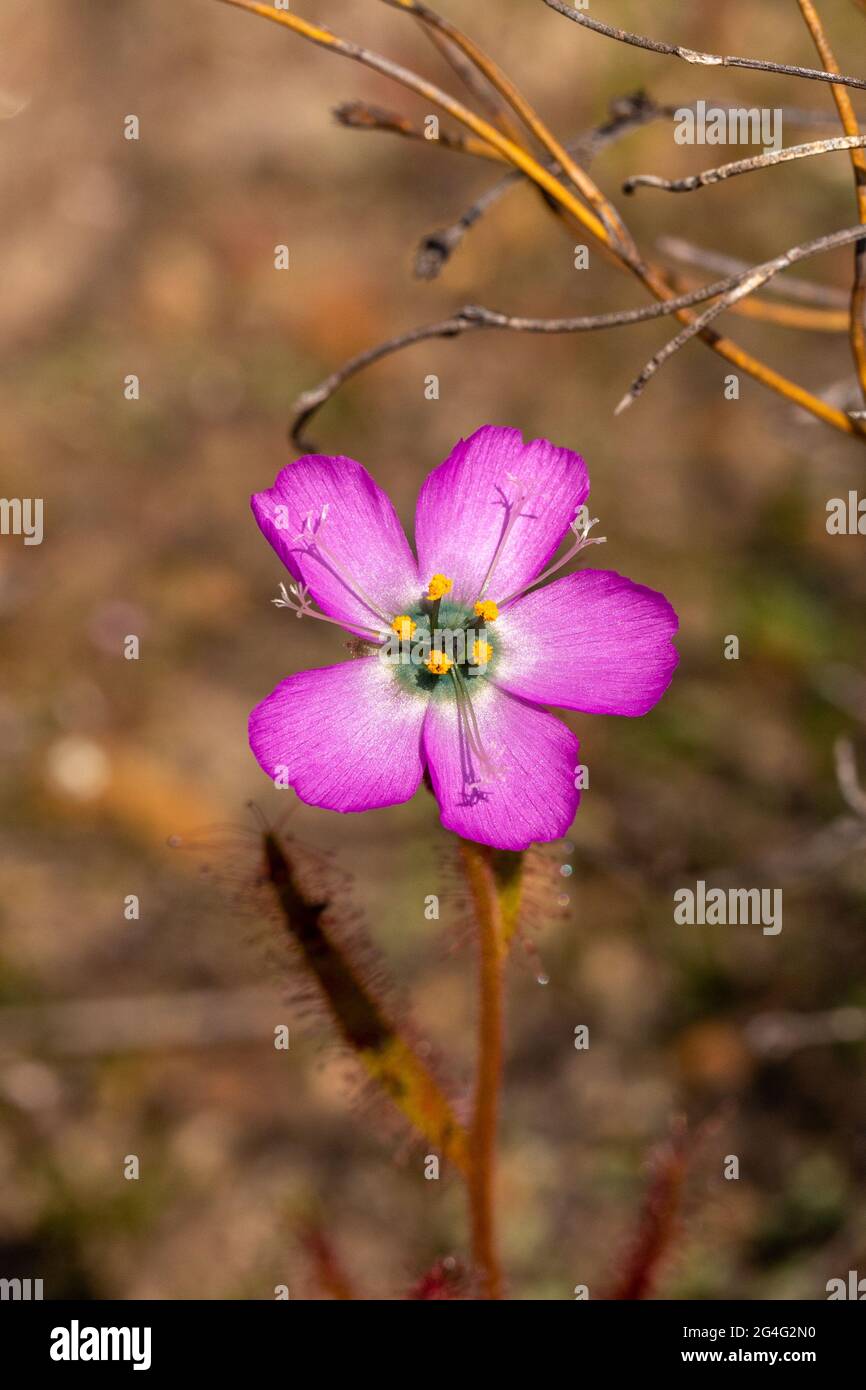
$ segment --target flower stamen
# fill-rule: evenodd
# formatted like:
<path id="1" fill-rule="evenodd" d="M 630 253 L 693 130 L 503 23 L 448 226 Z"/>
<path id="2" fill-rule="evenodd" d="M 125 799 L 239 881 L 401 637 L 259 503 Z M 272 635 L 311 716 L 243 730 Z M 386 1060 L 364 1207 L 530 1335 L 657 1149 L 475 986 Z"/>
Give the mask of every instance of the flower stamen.
<path id="1" fill-rule="evenodd" d="M 478 668 L 483 668 L 488 665 L 493 656 L 493 648 L 491 644 L 481 639 L 477 639 L 472 643 L 471 654 L 471 666 Z"/>
<path id="2" fill-rule="evenodd" d="M 433 601 L 440 600 L 452 590 L 453 586 L 453 581 L 445 575 L 437 573 L 433 575 L 429 582 L 427 595 L 426 596 L 428 600 Z"/>
<path id="3" fill-rule="evenodd" d="M 396 616 L 390 625 L 391 629 L 398 637 L 402 641 L 407 641 L 411 640 L 417 628 L 417 623 L 408 615 L 405 614 Z"/>
<path id="4" fill-rule="evenodd" d="M 308 586 L 302 583 L 292 583 L 287 586 L 280 582 L 279 587 L 281 597 L 271 600 L 275 606 L 293 611 L 298 619 L 309 617 L 330 623 L 344 629 L 346 624 L 316 610 L 312 605 Z M 352 624 L 352 629 L 378 641 L 383 635 L 380 631 L 357 624 Z"/>
<path id="5" fill-rule="evenodd" d="M 561 558 L 528 583 L 498 601 L 500 609 L 519 598 L 563 568 L 578 553 L 589 546 L 606 542 L 606 537 L 590 537 L 589 533 L 592 527 L 598 523 L 598 519 L 581 520 L 581 515 L 586 509 L 581 507 L 570 525 L 570 529 L 576 538 L 573 543 Z"/>
<path id="6" fill-rule="evenodd" d="M 386 628 L 390 625 L 390 619 L 360 586 L 350 576 L 346 574 L 336 556 L 322 542 L 319 534 L 327 518 L 330 507 L 327 503 L 314 521 L 312 511 L 306 515 L 302 532 L 296 539 L 305 544 L 307 553 L 321 560 L 345 586 L 353 596 L 373 613 L 384 623 Z"/>
<path id="7" fill-rule="evenodd" d="M 433 675 L 438 676 L 447 675 L 454 665 L 452 657 L 442 650 L 434 649 L 430 653 L 425 662 L 426 669 Z"/>

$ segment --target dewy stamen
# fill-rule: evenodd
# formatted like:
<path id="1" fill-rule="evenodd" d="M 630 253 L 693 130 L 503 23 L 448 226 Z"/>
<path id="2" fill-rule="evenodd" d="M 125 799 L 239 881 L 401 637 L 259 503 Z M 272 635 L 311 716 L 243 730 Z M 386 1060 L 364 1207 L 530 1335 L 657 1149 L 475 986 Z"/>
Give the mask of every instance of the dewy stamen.
<path id="1" fill-rule="evenodd" d="M 390 619 L 374 602 L 364 590 L 344 573 L 339 562 L 329 549 L 319 540 L 319 532 L 328 515 L 329 505 L 325 504 L 314 526 L 311 521 L 312 513 L 308 513 L 304 522 L 304 529 L 297 539 L 306 542 L 308 555 L 316 552 L 327 561 L 327 566 L 346 587 L 352 595 L 356 598 L 382 621 L 387 629 L 390 624 Z"/>

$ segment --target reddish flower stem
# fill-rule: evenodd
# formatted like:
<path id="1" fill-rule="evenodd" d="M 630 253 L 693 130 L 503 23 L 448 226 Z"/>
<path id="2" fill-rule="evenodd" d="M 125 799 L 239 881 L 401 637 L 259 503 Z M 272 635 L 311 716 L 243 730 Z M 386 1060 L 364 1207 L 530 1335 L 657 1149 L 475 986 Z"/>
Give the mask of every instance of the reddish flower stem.
<path id="1" fill-rule="evenodd" d="M 461 851 L 474 906 L 479 946 L 479 1002 L 477 1067 L 474 1112 L 470 1132 L 470 1169 L 467 1183 L 470 1209 L 473 1260 L 480 1273 L 483 1297 L 493 1300 L 502 1298 L 502 1274 L 496 1249 L 495 1228 L 495 1173 L 500 1081 L 502 1066 L 504 955 L 501 926 L 501 909 L 489 851 L 480 845 L 463 841 Z"/>

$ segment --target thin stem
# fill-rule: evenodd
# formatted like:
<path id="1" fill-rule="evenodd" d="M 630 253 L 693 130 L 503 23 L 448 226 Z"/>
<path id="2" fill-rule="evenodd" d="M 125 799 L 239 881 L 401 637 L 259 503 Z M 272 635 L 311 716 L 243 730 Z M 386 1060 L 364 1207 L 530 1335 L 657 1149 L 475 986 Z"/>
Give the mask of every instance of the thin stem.
<path id="1" fill-rule="evenodd" d="M 634 324 L 674 314 L 679 318 L 692 307 L 713 298 L 719 301 L 698 320 L 687 319 L 687 327 L 652 359 L 617 407 L 617 414 L 631 404 L 663 361 L 696 335 L 706 332 L 713 319 L 771 280 L 776 274 L 810 255 L 833 249 L 859 238 L 859 225 L 792 248 L 757 267 L 747 267 L 726 278 L 674 297 L 665 285 L 666 298 L 661 302 L 628 310 L 564 318 L 534 318 L 509 315 L 481 306 L 466 305 L 446 320 L 413 328 L 351 358 L 315 388 L 303 394 L 296 403 L 290 437 L 300 448 L 314 448 L 302 432 L 311 418 L 347 380 L 375 362 L 424 340 L 459 336 L 467 332 L 489 329 L 546 334 L 586 332 Z M 858 432 L 858 422 L 823 401 L 819 412 L 812 404 L 807 408 L 850 433 Z M 716 337 L 716 341 L 737 361 L 740 350 L 732 342 Z"/>
<path id="2" fill-rule="evenodd" d="M 333 113 L 337 121 L 345 127 L 358 130 L 384 132 L 432 145 L 445 150 L 455 151 L 494 162 L 510 164 L 501 153 L 485 142 L 472 137 L 440 129 L 435 139 L 430 139 L 423 130 L 401 114 L 358 100 L 343 102 L 335 108 Z"/>
<path id="3" fill-rule="evenodd" d="M 850 342 L 862 396 L 866 402 L 866 324 L 863 319 L 866 312 L 866 239 L 858 242 L 854 249 L 854 276 L 850 305 Z M 810 0 L 798 0 L 799 7 L 815 44 L 820 57 L 826 68 L 838 75 L 839 69 L 819 17 Z M 844 86 L 833 84 L 832 93 L 843 130 L 850 137 L 860 136 L 860 128 L 850 96 Z M 854 174 L 856 197 L 860 222 L 866 225 L 866 156 L 861 149 L 852 148 L 850 156 Z"/>
<path id="4" fill-rule="evenodd" d="M 743 68 L 832 83 L 840 83 L 847 87 L 866 89 L 866 80 L 796 65 L 781 64 L 770 61 L 710 54 L 655 40 L 598 21 L 560 0 L 544 0 L 545 4 L 573 22 L 606 36 L 649 51 L 679 58 L 691 64 Z"/>
<path id="5" fill-rule="evenodd" d="M 519 134 L 509 113 L 496 90 L 485 77 L 483 71 L 467 57 L 464 51 L 440 29 L 427 24 L 418 15 L 418 26 L 425 37 L 439 52 L 464 84 L 468 91 L 473 94 L 498 128 L 516 143 L 520 143 Z M 383 0 L 387 4 L 392 5 L 392 0 Z"/>
<path id="6" fill-rule="evenodd" d="M 526 175 L 520 170 L 512 169 L 482 193 L 468 209 L 450 226 L 427 234 L 422 240 L 416 253 L 415 272 L 419 278 L 428 279 L 436 278 L 468 232 L 502 196 L 512 189 L 526 183 Z M 601 150 L 641 126 L 673 114 L 674 108 L 661 107 L 641 92 L 635 95 L 617 99 L 611 103 L 609 119 L 568 142 L 566 147 L 586 167 Z M 546 166 L 554 173 L 560 172 L 558 161 L 550 160 Z"/>
<path id="7" fill-rule="evenodd" d="M 225 3 L 290 29 L 314 44 L 340 54 L 400 83 L 440 107 L 506 156 L 513 165 L 522 169 L 605 245 L 609 241 L 605 225 L 527 151 L 509 139 L 493 126 L 442 89 L 406 68 L 356 43 L 341 38 L 326 29 L 289 12 L 278 11 L 257 0 L 220 0 Z"/>
<path id="8" fill-rule="evenodd" d="M 631 194 L 639 187 L 651 187 L 670 192 L 688 192 L 723 181 L 731 177 L 763 169 L 778 164 L 837 151 L 851 151 L 866 145 L 866 137 L 858 135 L 835 137 L 801 144 L 713 167 L 692 175 L 673 180 L 654 175 L 634 175 L 625 180 L 622 187 L 624 193 Z"/>
<path id="9" fill-rule="evenodd" d="M 668 302 L 675 296 L 662 270 L 632 257 L 628 248 L 615 244 L 607 226 L 578 200 L 567 187 L 523 148 L 510 141 L 495 128 L 441 89 L 407 69 L 375 53 L 294 15 L 251 0 L 221 0 L 226 3 L 286 27 L 315 44 L 358 62 L 398 82 L 436 104 L 500 151 L 594 235 L 621 266 L 635 274 L 657 299 Z M 699 327 L 697 333 L 716 353 L 778 394 L 843 432 L 866 439 L 866 430 L 859 420 L 829 406 L 817 396 L 791 381 L 708 326 Z M 677 310 L 681 321 L 688 324 L 694 322 L 687 310 Z"/>
<path id="10" fill-rule="evenodd" d="M 461 841 L 461 852 L 472 898 L 478 930 L 479 952 L 479 996 L 478 1051 L 474 1113 L 470 1130 L 470 1170 L 468 1182 L 473 1258 L 481 1276 L 484 1297 L 494 1300 L 502 1297 L 503 1281 L 496 1249 L 494 1209 L 495 1160 L 502 1059 L 504 958 L 499 897 L 491 863 L 491 853 L 487 848 L 468 841 Z"/>
<path id="11" fill-rule="evenodd" d="M 682 264 L 726 275 L 735 275 L 748 272 L 750 267 L 747 262 L 729 255 L 697 246 L 680 237 L 662 236 L 656 244 L 658 250 L 664 255 Z M 834 308 L 848 308 L 849 296 L 844 290 L 786 274 L 782 280 L 770 282 L 765 288 L 768 294 L 805 304 Z"/>
<path id="12" fill-rule="evenodd" d="M 814 308 L 786 303 L 774 303 L 756 296 L 738 302 L 730 307 L 731 312 L 741 316 L 779 325 L 786 328 L 811 332 L 839 334 L 849 332 L 849 314 L 847 309 Z M 677 275 L 671 278 L 673 286 L 679 293 L 695 286 L 696 282 L 689 276 Z M 770 287 L 766 285 L 761 287 L 762 291 Z"/>
<path id="13" fill-rule="evenodd" d="M 411 12 L 432 29 L 444 35 L 467 56 L 513 109 L 526 126 L 602 219 L 611 240 L 620 245 L 626 254 L 637 257 L 637 249 L 620 216 L 591 178 L 550 130 L 518 88 L 486 53 L 464 33 L 418 0 L 383 0 L 389 6 Z"/>
<path id="14" fill-rule="evenodd" d="M 747 295 L 751 294 L 782 270 L 811 255 L 832 249 L 859 239 L 862 235 L 862 223 L 857 226 L 817 238 L 787 251 L 769 261 L 753 268 L 696 319 L 692 319 L 677 337 L 671 340 L 651 358 L 618 405 L 615 413 L 620 414 L 641 394 L 647 383 L 663 364 L 693 337 L 706 329 L 713 319 Z"/>
<path id="15" fill-rule="evenodd" d="M 612 100 L 608 118 L 567 143 L 565 148 L 575 156 L 586 170 L 599 153 L 633 131 L 654 121 L 673 118 L 678 110 L 694 110 L 694 104 L 663 105 L 641 92 Z M 436 279 L 467 233 L 509 190 L 526 183 L 526 175 L 520 170 L 512 169 L 481 194 L 471 206 L 451 225 L 428 234 L 422 239 L 416 254 L 415 272 L 421 279 Z M 782 108 L 785 123 L 797 125 L 833 124 L 832 117 L 822 113 L 805 111 L 793 108 Z M 555 173 L 562 171 L 557 161 L 551 159 L 545 166 Z M 847 305 L 848 299 L 843 295 L 838 303 Z"/>

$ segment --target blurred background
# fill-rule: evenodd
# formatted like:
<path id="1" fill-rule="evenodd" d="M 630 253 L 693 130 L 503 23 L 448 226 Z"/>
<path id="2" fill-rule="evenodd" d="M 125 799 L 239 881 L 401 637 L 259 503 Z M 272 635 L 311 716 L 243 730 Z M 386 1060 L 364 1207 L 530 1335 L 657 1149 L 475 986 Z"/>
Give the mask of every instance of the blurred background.
<path id="1" fill-rule="evenodd" d="M 429 110 L 404 90 L 264 22 L 206 0 L 80 0 L 72 7 L 5 0 L 0 19 L 0 327 L 3 496 L 44 498 L 44 544 L 0 537 L 3 684 L 0 693 L 0 1276 L 44 1278 L 46 1298 L 216 1298 L 327 1297 L 304 1229 L 325 1232 L 360 1297 L 399 1298 L 439 1256 L 465 1254 L 465 1213 L 457 1181 L 425 1182 L 422 1156 L 367 1113 L 322 1020 L 301 1018 L 257 914 L 254 799 L 270 817 L 286 809 L 246 748 L 247 711 L 285 675 L 342 658 L 341 634 L 272 607 L 282 569 L 250 518 L 247 501 L 293 456 L 285 436 L 292 401 L 355 351 L 469 301 L 529 315 L 587 313 L 645 303 L 643 291 L 592 251 L 589 271 L 574 270 L 574 239 L 527 188 L 512 189 L 468 235 L 437 281 L 413 278 L 413 251 L 424 234 L 450 224 L 499 174 L 478 159 L 336 124 L 333 106 L 360 97 L 422 119 Z M 863 538 L 826 534 L 826 501 L 864 485 L 864 446 L 812 421 L 743 376 L 738 401 L 724 399 L 726 364 L 698 343 L 679 353 L 631 410 L 614 420 L 614 404 L 671 327 L 656 323 L 589 336 L 543 340 L 493 334 L 417 346 L 352 381 L 310 427 L 321 450 L 357 456 L 389 491 L 408 527 L 420 481 L 461 436 L 490 421 L 576 448 L 587 459 L 604 551 L 591 559 L 667 593 L 681 616 L 681 665 L 665 701 L 639 722 L 570 715 L 592 777 L 570 838 L 546 851 L 549 871 L 510 969 L 500 1184 L 503 1252 L 514 1299 L 564 1299 L 579 1282 L 603 1296 L 634 1236 L 650 1155 L 680 1113 L 698 1130 L 676 1236 L 655 1288 L 665 1298 L 823 1299 L 827 1279 L 865 1270 L 866 821 L 845 803 L 833 760 L 836 740 L 851 739 L 866 766 Z M 381 954 L 459 1092 L 472 1084 L 474 959 L 442 866 L 448 847 L 430 796 L 401 807 L 348 818 L 294 804 L 286 826 L 304 847 L 333 856 Z M 443 9 L 494 55 L 565 139 L 606 120 L 611 102 L 642 89 L 662 104 L 709 100 L 787 108 L 784 144 L 837 133 L 829 88 L 773 75 L 692 67 L 586 33 L 534 0 L 444 0 Z M 670 235 L 753 263 L 856 218 L 851 165 L 836 153 L 675 198 L 648 190 L 623 208 L 646 254 Z M 619 0 L 603 18 L 692 48 L 817 64 L 797 7 L 787 0 L 647 6 Z M 843 401 L 853 377 L 846 333 L 810 333 L 727 315 L 730 335 L 794 379 Z M 311 0 L 299 10 L 464 94 L 458 80 L 410 19 L 370 0 Z M 675 926 L 671 892 L 696 880 L 784 888 L 784 928 Z M 592 172 L 610 195 L 635 171 L 679 175 L 754 151 L 680 147 L 662 119 L 599 154 Z M 823 0 L 822 12 L 843 70 L 862 72 L 866 16 L 842 0 Z M 853 254 L 849 247 L 800 267 L 811 278 L 847 290 Z M 424 897 L 443 893 L 440 922 L 425 921 Z M 291 1050 L 274 1050 L 273 1027 L 291 1027 Z M 140 636 L 140 660 L 123 659 L 125 635 Z M 590 1025 L 590 1050 L 574 1051 L 576 1025 Z M 276 245 L 289 245 L 291 270 L 274 270 Z M 740 1157 L 739 1181 L 723 1179 L 725 1155 Z M 739 636 L 740 660 L 723 659 L 727 635 Z M 140 377 L 140 400 L 123 398 L 128 374 Z M 123 139 L 127 115 L 139 116 L 140 139 Z M 139 1156 L 140 1180 L 124 1179 L 126 1156 Z M 427 375 L 440 377 L 439 400 L 424 399 Z"/>

